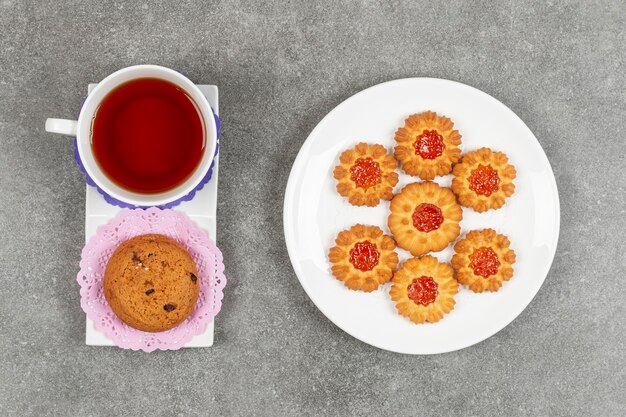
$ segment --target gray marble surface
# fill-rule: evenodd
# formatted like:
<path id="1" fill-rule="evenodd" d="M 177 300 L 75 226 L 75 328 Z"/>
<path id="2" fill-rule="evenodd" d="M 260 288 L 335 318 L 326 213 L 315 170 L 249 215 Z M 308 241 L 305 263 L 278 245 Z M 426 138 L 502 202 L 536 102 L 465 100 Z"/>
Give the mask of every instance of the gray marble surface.
<path id="1" fill-rule="evenodd" d="M 484 416 L 488 415 L 621 416 L 626 414 L 624 275 L 626 271 L 625 161 L 626 5 L 623 1 L 475 2 L 351 1 L 324 4 L 312 1 L 122 2 L 93 0 L 60 2 L 1 0 L 0 9 L 0 415 L 309 415 Z M 308 299 L 290 266 L 282 231 L 282 201 L 290 167 L 304 139 L 321 118 L 337 104 L 362 89 L 386 80 L 414 76 L 442 77 L 472 85 L 496 97 L 518 114 L 536 135 L 552 163 L 560 192 L 562 221 L 559 247 L 549 276 L 534 301 L 510 326 L 482 343 L 455 353 L 424 357 L 408 356 L 381 351 L 355 340 L 331 324 Z M 144 354 L 113 348 L 86 347 L 84 343 L 85 316 L 80 308 L 75 276 L 83 244 L 84 180 L 73 161 L 71 140 L 43 132 L 45 117 L 75 117 L 87 85 L 126 65 L 151 62 L 178 69 L 197 83 L 214 83 L 220 86 L 223 133 L 218 214 L 218 243 L 225 254 L 229 282 L 213 349 Z"/>

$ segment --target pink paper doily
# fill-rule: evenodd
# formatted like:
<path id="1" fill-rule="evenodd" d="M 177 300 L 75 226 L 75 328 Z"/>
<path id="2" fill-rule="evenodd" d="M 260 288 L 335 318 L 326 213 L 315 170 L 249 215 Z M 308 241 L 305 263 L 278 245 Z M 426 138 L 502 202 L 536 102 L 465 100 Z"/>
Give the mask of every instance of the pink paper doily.
<path id="1" fill-rule="evenodd" d="M 107 224 L 98 228 L 96 235 L 92 237 L 83 249 L 77 280 L 80 286 L 81 306 L 88 318 L 93 321 L 96 329 L 104 334 L 121 348 L 150 352 L 156 350 L 175 350 L 180 348 L 195 336 L 204 332 L 208 324 L 220 310 L 223 296 L 223 289 L 226 284 L 222 253 L 208 236 L 206 232 L 199 228 L 183 213 L 172 210 L 162 210 L 154 207 L 147 209 L 125 209 Z M 199 273 L 200 291 L 196 307 L 188 319 L 175 328 L 164 332 L 154 333 L 140 331 L 125 324 L 113 313 L 104 296 L 103 283 L 105 267 L 114 250 L 123 242 L 135 236 L 150 233 L 157 233 L 171 237 L 186 247 L 196 264 Z"/>

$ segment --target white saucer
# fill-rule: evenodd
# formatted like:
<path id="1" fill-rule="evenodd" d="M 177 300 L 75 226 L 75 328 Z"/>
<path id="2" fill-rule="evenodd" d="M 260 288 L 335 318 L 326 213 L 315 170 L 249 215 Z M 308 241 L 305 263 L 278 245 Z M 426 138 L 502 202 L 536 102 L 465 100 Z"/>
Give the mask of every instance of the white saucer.
<path id="1" fill-rule="evenodd" d="M 211 180 L 201 190 L 197 192 L 192 200 L 184 202 L 173 208 L 186 214 L 200 227 L 206 230 L 211 240 L 216 241 L 216 212 L 219 160 L 219 153 L 216 157 Z M 85 241 L 87 241 L 95 234 L 98 227 L 106 223 L 118 214 L 121 208 L 107 203 L 99 192 L 93 187 L 86 185 L 86 194 Z M 87 319 L 86 326 L 86 344 L 96 346 L 114 346 L 114 343 L 103 334 L 96 330 L 91 320 Z M 214 321 L 211 321 L 203 334 L 195 336 L 185 347 L 209 347 L 213 345 L 214 327 Z M 214 85 L 198 85 L 198 87 L 207 98 L 215 113 L 219 115 L 219 105 L 218 88 Z M 89 84 L 88 92 L 92 91 L 96 84 Z"/>

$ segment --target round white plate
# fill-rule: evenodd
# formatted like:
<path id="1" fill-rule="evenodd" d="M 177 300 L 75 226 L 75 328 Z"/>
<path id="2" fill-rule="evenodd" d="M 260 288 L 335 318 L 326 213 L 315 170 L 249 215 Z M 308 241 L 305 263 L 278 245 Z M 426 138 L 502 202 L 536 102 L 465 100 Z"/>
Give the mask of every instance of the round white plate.
<path id="1" fill-rule="evenodd" d="M 316 306 L 336 325 L 361 341 L 386 350 L 410 354 L 434 354 L 465 348 L 488 338 L 506 326 L 520 314 L 538 292 L 548 272 L 556 250 L 560 217 L 557 187 L 549 161 L 535 137 L 523 121 L 502 103 L 485 93 L 460 83 L 440 79 L 414 78 L 387 82 L 367 89 L 346 100 L 329 113 L 310 134 L 296 158 L 287 185 L 284 207 L 284 229 L 287 247 L 294 269 L 304 289 Z M 359 142 L 381 143 L 390 150 L 394 147 L 394 134 L 408 115 L 428 110 L 451 117 L 462 137 L 462 151 L 466 152 L 485 146 L 506 153 L 517 170 L 516 191 L 503 208 L 480 214 L 470 209 L 463 208 L 462 234 L 473 229 L 491 228 L 508 236 L 517 255 L 514 277 L 497 292 L 477 294 L 462 286 L 457 294 L 455 308 L 438 323 L 417 325 L 397 313 L 388 293 L 390 283 L 371 293 L 349 290 L 331 275 L 327 254 L 338 232 L 358 223 L 380 226 L 387 234 L 388 201 L 374 208 L 352 206 L 336 192 L 332 171 L 337 164 L 339 153 Z M 399 170 L 400 180 L 394 191 L 398 192 L 405 184 L 419 180 Z M 431 254 L 448 263 L 452 253 L 451 245 L 443 251 Z M 449 186 L 452 176 L 436 178 L 439 184 Z M 401 262 L 409 258 L 409 253 L 398 248 Z"/>

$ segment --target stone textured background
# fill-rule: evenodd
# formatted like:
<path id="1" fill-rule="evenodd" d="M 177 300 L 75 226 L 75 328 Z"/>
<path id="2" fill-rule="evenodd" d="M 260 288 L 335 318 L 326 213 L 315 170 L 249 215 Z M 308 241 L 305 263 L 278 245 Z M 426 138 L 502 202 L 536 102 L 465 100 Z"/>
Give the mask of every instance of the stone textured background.
<path id="1" fill-rule="evenodd" d="M 0 0 L 0 414 L 5 415 L 333 415 L 479 415 L 622 416 L 626 414 L 624 274 L 626 270 L 625 159 L 626 4 L 622 1 L 535 2 L 525 1 L 357 1 L 320 3 L 306 0 L 266 1 L 115 2 L 95 0 L 59 2 Z M 493 337 L 465 350 L 436 356 L 412 357 L 381 351 L 355 340 L 331 324 L 308 299 L 291 269 L 282 232 L 282 202 L 288 174 L 299 147 L 319 120 L 336 105 L 359 90 L 386 80 L 415 76 L 441 77 L 466 83 L 497 97 L 521 117 L 536 135 L 552 163 L 560 191 L 562 220 L 559 247 L 551 272 L 535 300 L 512 324 Z M 45 117 L 75 117 L 88 84 L 122 67 L 152 62 L 178 69 L 197 83 L 214 83 L 220 87 L 223 130 L 218 217 L 218 243 L 225 253 L 229 282 L 213 349 L 148 354 L 84 346 L 84 323 L 75 276 L 83 244 L 84 181 L 73 160 L 71 140 L 43 132 Z"/>

